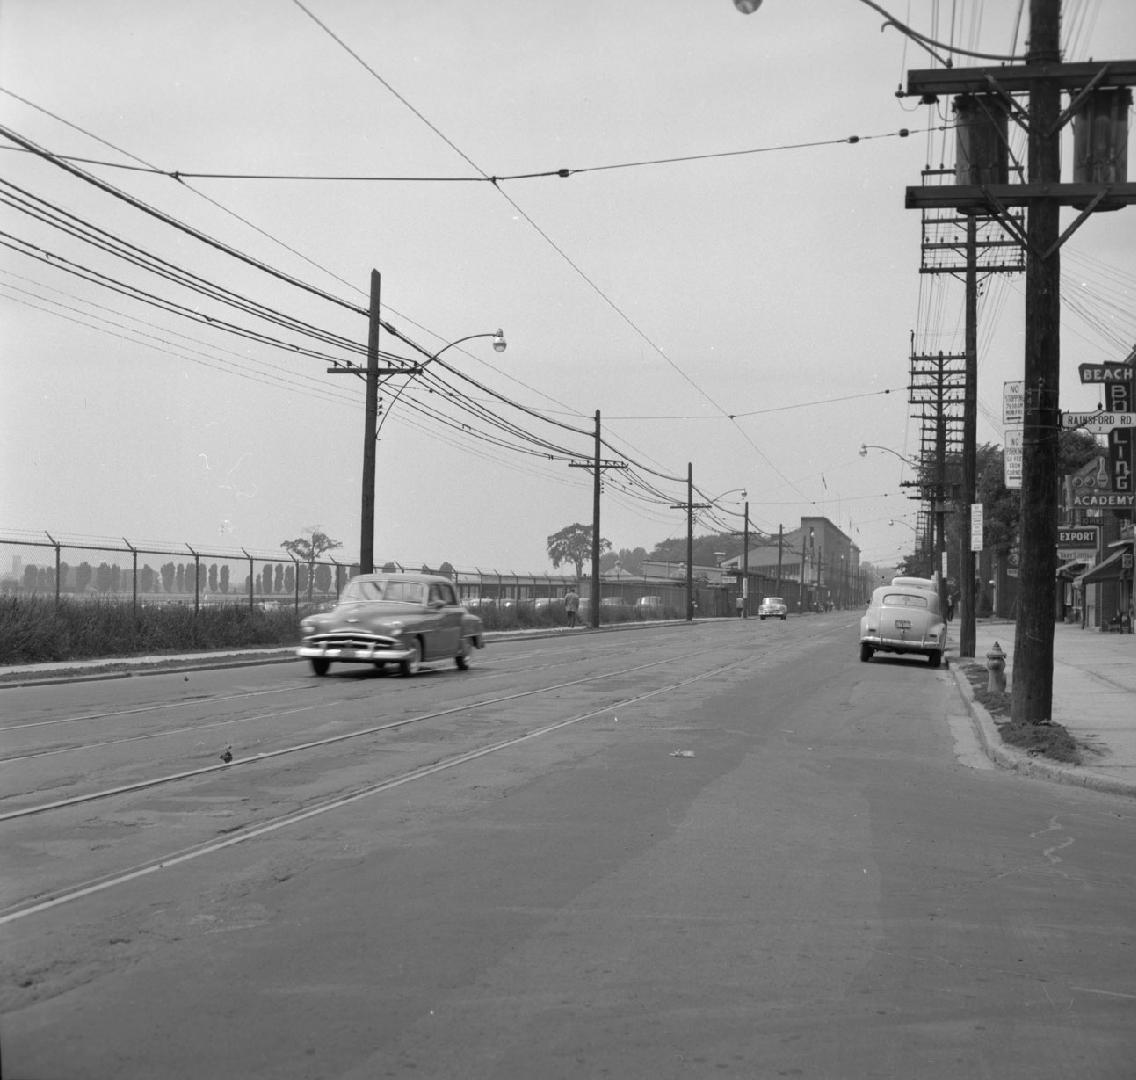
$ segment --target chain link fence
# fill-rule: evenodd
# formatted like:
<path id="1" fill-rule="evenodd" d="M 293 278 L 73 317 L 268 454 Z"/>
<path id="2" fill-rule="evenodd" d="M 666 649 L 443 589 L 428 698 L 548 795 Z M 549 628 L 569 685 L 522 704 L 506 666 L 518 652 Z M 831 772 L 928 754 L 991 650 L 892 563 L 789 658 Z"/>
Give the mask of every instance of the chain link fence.
<path id="1" fill-rule="evenodd" d="M 290 608 L 298 615 L 303 608 L 333 606 L 347 581 L 358 572 L 358 564 L 323 558 L 310 563 L 276 553 L 207 549 L 185 543 L 178 545 L 69 539 L 46 533 L 37 536 L 0 535 L 0 595 L 74 601 L 104 601 L 143 606 L 182 605 L 196 612 L 210 605 L 245 605 L 250 611 Z M 472 610 L 506 612 L 557 606 L 571 588 L 581 596 L 580 620 L 584 621 L 590 601 L 590 578 L 573 575 L 525 574 L 494 569 L 414 566 L 388 562 L 377 568 L 383 571 L 423 571 L 443 574 L 455 581 L 462 602 Z M 638 577 L 625 572 L 600 580 L 601 614 L 606 621 L 640 617 L 685 617 L 686 578 Z M 695 613 L 701 618 L 737 615 L 740 581 L 710 582 L 697 577 L 694 588 Z M 758 574 L 750 574 L 747 613 L 754 614 L 762 596 L 770 594 L 777 584 Z"/>

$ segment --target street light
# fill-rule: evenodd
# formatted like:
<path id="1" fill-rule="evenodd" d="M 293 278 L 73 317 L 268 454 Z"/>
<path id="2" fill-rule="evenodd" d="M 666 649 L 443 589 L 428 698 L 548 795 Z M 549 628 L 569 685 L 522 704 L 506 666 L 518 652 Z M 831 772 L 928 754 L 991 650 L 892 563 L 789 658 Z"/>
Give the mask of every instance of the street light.
<path id="1" fill-rule="evenodd" d="M 467 335 L 449 343 L 433 354 L 420 364 L 415 364 L 405 368 L 393 369 L 387 374 L 398 374 L 417 375 L 422 373 L 425 368 L 447 350 L 465 342 L 476 339 L 489 337 L 493 339 L 493 348 L 497 353 L 502 353 L 508 348 L 502 329 L 496 331 Z M 409 382 L 404 382 L 398 389 L 378 423 L 375 434 L 377 438 L 383 424 L 401 397 Z"/>
<path id="2" fill-rule="evenodd" d="M 885 446 L 874 444 L 862 444 L 859 450 L 860 457 L 867 457 L 868 449 L 878 449 L 890 453 L 909 466 L 918 469 L 918 465 L 910 459 L 890 448 Z"/>
<path id="3" fill-rule="evenodd" d="M 366 384 L 365 430 L 362 475 L 360 541 L 360 573 L 371 573 L 374 569 L 375 466 L 375 447 L 381 423 L 378 419 L 378 376 L 402 374 L 416 376 L 448 349 L 467 341 L 488 337 L 492 338 L 494 351 L 503 352 L 507 347 L 502 329 L 492 332 L 467 335 L 445 345 L 422 363 L 403 367 L 379 367 L 378 346 L 381 276 L 377 271 L 372 271 L 370 317 L 366 368 L 362 369 L 355 365 L 344 365 L 327 369 L 332 374 L 363 374 Z M 404 383 L 395 394 L 390 409 L 397 403 L 408 383 Z"/>
<path id="4" fill-rule="evenodd" d="M 744 499 L 746 499 L 744 506 L 744 522 L 740 596 L 741 610 L 742 619 L 748 619 L 748 588 L 749 566 L 749 506 L 747 489 L 741 488 L 734 488 L 723 492 L 710 501 L 713 504 L 727 495 L 740 492 Z"/>

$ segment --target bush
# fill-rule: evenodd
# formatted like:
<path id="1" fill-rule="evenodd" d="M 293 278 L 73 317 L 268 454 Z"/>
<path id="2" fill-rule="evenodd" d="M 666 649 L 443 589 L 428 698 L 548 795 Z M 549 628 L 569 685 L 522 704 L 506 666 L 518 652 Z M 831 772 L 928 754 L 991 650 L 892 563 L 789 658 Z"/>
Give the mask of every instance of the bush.
<path id="1" fill-rule="evenodd" d="M 62 598 L 57 606 L 52 598 L 0 597 L 0 665 L 129 656 L 137 654 L 194 651 L 242 647 L 289 646 L 298 641 L 298 621 L 292 609 L 264 611 L 239 605 L 206 605 L 195 615 L 192 607 L 177 605 L 140 607 L 135 613 L 133 605 L 104 600 L 84 601 Z"/>

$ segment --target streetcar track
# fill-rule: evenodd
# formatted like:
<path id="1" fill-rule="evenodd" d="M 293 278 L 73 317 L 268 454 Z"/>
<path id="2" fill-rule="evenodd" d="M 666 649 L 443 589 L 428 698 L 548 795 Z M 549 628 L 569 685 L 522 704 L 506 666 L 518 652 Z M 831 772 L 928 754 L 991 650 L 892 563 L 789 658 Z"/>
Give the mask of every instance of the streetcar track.
<path id="1" fill-rule="evenodd" d="M 0 813 L 1 823 L 184 781 L 289 755 L 322 748 L 432 720 L 475 710 L 639 672 L 673 662 L 673 657 L 668 657 L 597 675 L 591 675 L 550 685 L 455 705 L 425 713 L 297 744 L 209 765 L 136 781 L 111 788 Z M 689 660 L 718 650 L 708 649 L 686 655 Z M 752 658 L 748 655 L 742 659 L 748 663 Z"/>
<path id="2" fill-rule="evenodd" d="M 284 686 L 212 696 L 207 694 L 200 694 L 174 702 L 163 701 L 121 709 L 16 723 L 9 725 L 0 725 L 0 734 L 45 727 L 98 720 L 113 720 L 176 709 L 194 705 L 221 704 L 252 697 L 300 691 L 315 692 L 319 684 L 305 681 L 298 684 L 292 683 Z M 486 672 L 498 677 L 514 673 L 517 669 L 501 665 L 492 661 L 477 664 L 478 672 Z M 329 681 L 343 685 L 370 685 L 370 673 L 344 670 L 343 674 L 354 676 L 349 681 L 334 679 Z M 523 669 L 528 672 L 579 663 L 583 657 L 564 660 L 556 660 L 536 666 L 527 666 Z M 509 661 L 522 660 L 534 655 L 542 655 L 539 651 L 520 654 L 510 654 Z M 636 652 L 634 648 L 625 648 L 621 652 Z M 333 705 L 356 699 L 344 698 Z M 17 759 L 0 758 L 0 764 L 7 760 Z M 357 678 L 362 673 L 365 679 Z"/>
<path id="3" fill-rule="evenodd" d="M 283 693 L 295 690 L 295 686 L 284 686 L 217 696 L 200 694 L 174 702 L 161 702 L 118 710 L 18 723 L 10 725 L 0 725 L 0 733 L 64 724 L 105 719 L 118 719 L 150 712 L 156 712 L 209 703 L 223 703 L 249 697 Z"/>
<path id="4" fill-rule="evenodd" d="M 576 724 L 710 678 L 750 662 L 749 655 L 697 674 L 602 706 L 521 734 L 412 769 L 393 777 L 365 785 L 350 792 L 315 800 L 303 808 L 265 820 L 220 839 L 212 839 L 54 893 L 37 897 L 34 902 L 0 913 L 0 926 L 73 902 L 109 889 L 258 838 L 362 800 L 550 734 Z M 450 714 L 490 704 L 514 700 L 591 681 L 596 681 L 667 663 L 668 659 L 585 679 L 510 695 L 372 729 L 379 731 L 435 716 Z M 342 737 L 308 745 L 324 745 L 328 742 L 341 741 Z M 259 756 L 244 761 L 262 760 Z M 28 812 L 42 812 L 46 807 Z"/>
<path id="5" fill-rule="evenodd" d="M 246 716 L 236 716 L 220 721 L 196 723 L 188 726 L 52 747 L 9 755 L 0 755 L 0 766 L 113 746 L 194 733 L 231 725 L 249 723 L 277 716 L 286 716 L 316 708 L 351 704 L 360 700 L 359 695 L 334 699 L 322 698 L 312 704 L 280 712 L 258 713 Z M 148 706 L 139 706 L 117 712 L 92 713 L 81 716 L 33 722 L 0 729 L 0 733 L 91 719 L 116 719 L 193 704 L 202 705 L 219 704 L 265 694 L 287 693 L 298 689 L 313 693 L 317 686 L 291 686 L 212 697 L 203 695 L 175 703 L 160 703 Z M 476 676 L 499 678 L 511 675 L 518 669 L 491 664 L 478 666 Z M 528 665 L 523 669 L 528 673 L 576 665 L 590 657 L 553 661 L 538 665 Z M 529 653 L 510 657 L 511 661 L 538 654 Z"/>

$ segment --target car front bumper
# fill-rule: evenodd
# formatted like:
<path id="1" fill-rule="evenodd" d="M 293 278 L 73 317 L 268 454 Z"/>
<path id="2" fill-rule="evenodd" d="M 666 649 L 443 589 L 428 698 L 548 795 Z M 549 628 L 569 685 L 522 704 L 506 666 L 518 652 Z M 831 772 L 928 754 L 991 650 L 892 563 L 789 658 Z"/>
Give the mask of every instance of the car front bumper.
<path id="1" fill-rule="evenodd" d="M 415 653 L 415 649 L 395 639 L 357 634 L 338 636 L 334 635 L 316 636 L 303 641 L 297 650 L 297 657 L 328 660 L 329 661 L 374 663 L 381 662 L 400 662 L 411 659 Z"/>

